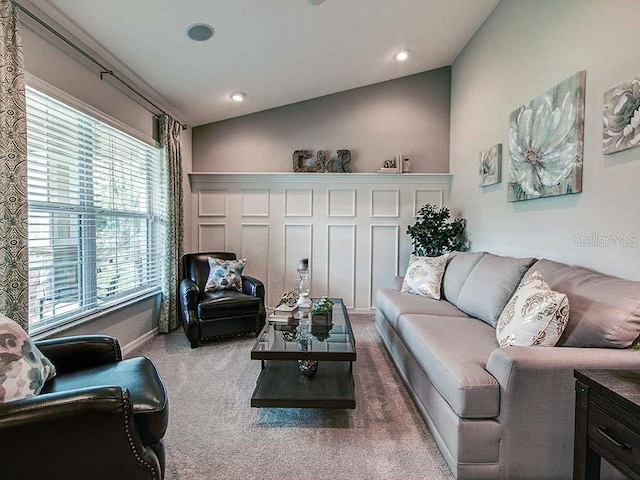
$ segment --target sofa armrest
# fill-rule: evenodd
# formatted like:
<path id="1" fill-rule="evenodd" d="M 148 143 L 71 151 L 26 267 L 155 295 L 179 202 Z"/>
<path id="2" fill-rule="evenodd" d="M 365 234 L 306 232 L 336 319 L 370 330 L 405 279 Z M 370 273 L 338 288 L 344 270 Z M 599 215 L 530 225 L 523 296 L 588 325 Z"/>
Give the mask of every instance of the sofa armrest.
<path id="1" fill-rule="evenodd" d="M 548 470 L 546 478 L 572 478 L 575 399 L 575 380 L 573 376 L 574 369 L 637 369 L 640 365 L 640 354 L 634 350 L 622 349 L 556 347 L 508 347 L 496 349 L 487 360 L 486 370 L 494 376 L 500 385 L 500 412 L 497 418 L 503 430 L 500 449 L 501 469 L 504 473 L 504 478 L 517 478 L 524 471 L 539 471 L 542 462 Z"/>
<path id="2" fill-rule="evenodd" d="M 121 361 L 122 357 L 119 341 L 114 337 L 106 335 L 81 335 L 35 341 L 36 346 L 55 366 L 59 374 Z"/>
<path id="3" fill-rule="evenodd" d="M 99 386 L 63 392 L 44 394 L 0 405 L 0 442 L 2 446 L 2 458 L 12 460 L 3 462 L 2 478 L 60 478 L 63 471 L 65 478 L 112 478 L 145 479 L 162 477 L 159 460 L 151 448 L 143 445 L 136 429 L 128 390 L 113 386 Z M 33 452 L 37 452 L 38 461 L 33 461 Z"/>
<path id="4" fill-rule="evenodd" d="M 263 282 L 253 277 L 242 275 L 242 290 L 245 294 L 260 298 L 264 303 L 265 293 L 265 288 Z"/>

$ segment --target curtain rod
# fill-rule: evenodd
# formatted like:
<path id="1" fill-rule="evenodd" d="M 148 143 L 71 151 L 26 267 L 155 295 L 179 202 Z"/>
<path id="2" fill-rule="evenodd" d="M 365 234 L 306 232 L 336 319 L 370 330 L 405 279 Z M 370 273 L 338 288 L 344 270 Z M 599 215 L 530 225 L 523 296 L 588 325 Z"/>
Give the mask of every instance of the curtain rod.
<path id="1" fill-rule="evenodd" d="M 44 21 L 23 6 L 15 0 L 10 0 L 13 5 L 70 47 L 87 59 L 100 68 L 100 80 L 104 80 L 104 75 L 109 75 L 162 114 L 168 115 L 168 113 L 130 85 L 98 60 L 51 27 Z M 184 122 L 180 122 L 183 130 L 187 129 L 188 125 Z M 147 108 L 147 110 L 156 115 L 156 113 Z"/>

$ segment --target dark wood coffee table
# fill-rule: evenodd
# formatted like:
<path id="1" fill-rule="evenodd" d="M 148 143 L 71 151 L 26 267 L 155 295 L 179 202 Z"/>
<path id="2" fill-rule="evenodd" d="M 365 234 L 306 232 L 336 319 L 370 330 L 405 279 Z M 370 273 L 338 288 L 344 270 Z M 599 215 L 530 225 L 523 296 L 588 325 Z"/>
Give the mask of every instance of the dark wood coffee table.
<path id="1" fill-rule="evenodd" d="M 353 363 L 356 359 L 355 339 L 346 309 L 341 299 L 333 298 L 334 303 L 331 323 L 300 319 L 298 314 L 287 323 L 268 321 L 258 337 L 251 351 L 251 359 L 261 360 L 262 367 L 251 401 L 251 407 L 322 408 L 354 409 L 356 405 L 355 400 L 355 387 L 353 375 Z M 299 368 L 298 360 L 318 360 L 318 370 L 314 377 L 305 376 Z M 299 341 L 306 338 L 306 350 L 302 350 L 304 343 Z"/>

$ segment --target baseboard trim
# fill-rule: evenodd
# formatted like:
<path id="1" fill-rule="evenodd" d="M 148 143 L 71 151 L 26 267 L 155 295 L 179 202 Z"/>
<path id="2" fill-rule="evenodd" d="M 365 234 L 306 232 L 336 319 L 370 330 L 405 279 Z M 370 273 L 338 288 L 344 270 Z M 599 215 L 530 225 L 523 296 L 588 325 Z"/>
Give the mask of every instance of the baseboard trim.
<path id="1" fill-rule="evenodd" d="M 122 353 L 123 357 L 127 357 L 130 353 L 150 340 L 157 335 L 159 331 L 157 326 L 154 329 L 148 332 L 127 344 L 121 348 Z"/>
<path id="2" fill-rule="evenodd" d="M 374 307 L 370 308 L 364 307 L 357 307 L 359 308 L 355 308 L 347 309 L 348 313 L 361 314 L 366 314 L 375 313 L 376 309 Z"/>

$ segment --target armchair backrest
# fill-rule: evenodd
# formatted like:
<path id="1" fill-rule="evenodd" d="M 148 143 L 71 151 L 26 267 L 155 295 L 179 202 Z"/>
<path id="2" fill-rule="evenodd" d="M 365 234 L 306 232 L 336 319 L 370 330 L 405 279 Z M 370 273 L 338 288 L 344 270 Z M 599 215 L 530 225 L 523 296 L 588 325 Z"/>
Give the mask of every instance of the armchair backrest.
<path id="1" fill-rule="evenodd" d="M 215 257 L 224 260 L 236 260 L 237 258 L 236 254 L 232 252 L 199 252 L 197 253 L 193 253 L 185 254 L 182 259 L 184 278 L 189 278 L 195 282 L 198 287 L 202 290 L 206 284 L 209 274 L 209 268 L 208 257 Z"/>

